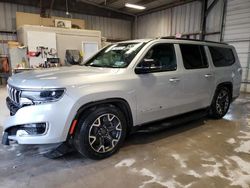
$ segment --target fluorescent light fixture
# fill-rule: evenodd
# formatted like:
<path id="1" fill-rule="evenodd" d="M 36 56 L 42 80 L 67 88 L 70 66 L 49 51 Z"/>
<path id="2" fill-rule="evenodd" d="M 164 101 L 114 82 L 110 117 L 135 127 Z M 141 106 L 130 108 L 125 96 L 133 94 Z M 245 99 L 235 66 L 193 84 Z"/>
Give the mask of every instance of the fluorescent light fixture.
<path id="1" fill-rule="evenodd" d="M 127 3 L 126 2 L 125 7 L 136 9 L 143 10 L 146 8 L 146 7 L 138 5 Z"/>

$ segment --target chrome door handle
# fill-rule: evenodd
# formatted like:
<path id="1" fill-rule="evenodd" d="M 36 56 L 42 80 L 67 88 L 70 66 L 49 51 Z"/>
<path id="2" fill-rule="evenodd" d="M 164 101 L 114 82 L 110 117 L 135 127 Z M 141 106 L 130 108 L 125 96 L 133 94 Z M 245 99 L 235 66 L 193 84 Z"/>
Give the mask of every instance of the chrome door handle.
<path id="1" fill-rule="evenodd" d="M 206 74 L 204 75 L 206 79 L 207 78 L 214 76 L 211 74 Z"/>
<path id="2" fill-rule="evenodd" d="M 172 82 L 177 82 L 181 80 L 177 78 L 176 78 L 170 78 L 169 81 Z"/>

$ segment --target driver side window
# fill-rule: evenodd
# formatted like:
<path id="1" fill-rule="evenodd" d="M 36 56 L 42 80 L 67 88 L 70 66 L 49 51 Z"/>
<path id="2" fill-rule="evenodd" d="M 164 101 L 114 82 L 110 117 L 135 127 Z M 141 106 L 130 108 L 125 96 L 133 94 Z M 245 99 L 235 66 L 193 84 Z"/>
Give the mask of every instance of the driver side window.
<path id="1" fill-rule="evenodd" d="M 175 71 L 177 68 L 176 57 L 175 53 L 174 46 L 173 44 L 158 44 L 149 49 L 147 53 L 139 64 L 138 66 L 141 67 L 147 67 L 153 70 L 152 71 L 152 72 L 171 71 Z"/>

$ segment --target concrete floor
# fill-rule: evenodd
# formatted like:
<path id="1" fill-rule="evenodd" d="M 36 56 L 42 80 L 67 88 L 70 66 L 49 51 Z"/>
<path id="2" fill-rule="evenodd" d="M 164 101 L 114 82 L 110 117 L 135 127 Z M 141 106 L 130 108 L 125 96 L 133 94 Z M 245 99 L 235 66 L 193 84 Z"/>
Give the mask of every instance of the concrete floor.
<path id="1" fill-rule="evenodd" d="M 228 114 L 223 119 L 219 120 L 202 119 L 171 128 L 157 133 L 137 133 L 131 136 L 127 139 L 125 144 L 117 154 L 107 159 L 99 161 L 95 161 L 83 158 L 77 152 L 69 154 L 62 158 L 56 160 L 52 160 L 42 157 L 43 150 L 36 146 L 23 146 L 13 145 L 8 147 L 0 145 L 0 187 L 19 187 L 54 188 L 59 187 L 80 188 L 78 187 L 90 188 L 94 187 L 121 188 L 135 187 L 146 188 L 153 187 L 158 188 L 162 187 L 175 188 L 214 188 L 239 187 L 250 188 L 250 95 L 243 95 L 233 103 Z M 8 112 L 4 104 L 5 90 L 0 89 L 0 102 L 1 108 L 0 126 Z"/>

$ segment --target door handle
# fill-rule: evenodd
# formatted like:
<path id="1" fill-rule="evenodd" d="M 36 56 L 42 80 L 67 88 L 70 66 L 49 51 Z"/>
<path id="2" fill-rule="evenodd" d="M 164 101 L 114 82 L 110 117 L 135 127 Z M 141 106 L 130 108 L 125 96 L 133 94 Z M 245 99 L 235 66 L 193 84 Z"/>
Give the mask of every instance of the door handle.
<path id="1" fill-rule="evenodd" d="M 170 78 L 169 81 L 172 82 L 177 82 L 181 80 L 177 78 L 176 78 Z"/>
<path id="2" fill-rule="evenodd" d="M 212 74 L 205 74 L 205 76 L 204 74 L 205 78 L 209 78 L 213 76 Z"/>

